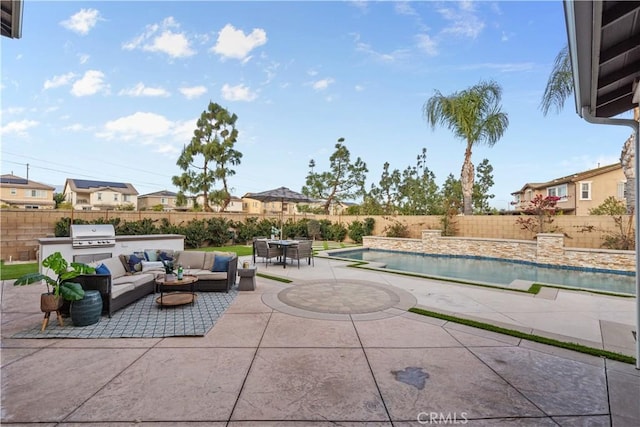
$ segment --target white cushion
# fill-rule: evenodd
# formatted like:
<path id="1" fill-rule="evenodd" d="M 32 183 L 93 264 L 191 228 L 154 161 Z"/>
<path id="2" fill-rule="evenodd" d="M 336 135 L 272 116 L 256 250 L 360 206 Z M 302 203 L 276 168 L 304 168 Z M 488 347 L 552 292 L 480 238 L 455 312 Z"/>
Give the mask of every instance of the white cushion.
<path id="1" fill-rule="evenodd" d="M 120 277 L 125 276 L 127 272 L 122 264 L 122 263 L 118 257 L 114 257 L 105 259 L 99 261 L 106 266 L 110 272 L 113 279 Z"/>
<path id="2" fill-rule="evenodd" d="M 142 261 L 142 272 L 146 272 L 152 270 L 164 270 L 164 264 L 160 261 Z"/>

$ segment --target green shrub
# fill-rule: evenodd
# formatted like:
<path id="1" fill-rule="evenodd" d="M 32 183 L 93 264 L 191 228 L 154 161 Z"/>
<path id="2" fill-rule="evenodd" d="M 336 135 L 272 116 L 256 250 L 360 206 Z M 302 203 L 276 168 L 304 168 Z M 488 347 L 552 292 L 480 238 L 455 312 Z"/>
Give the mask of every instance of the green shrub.
<path id="1" fill-rule="evenodd" d="M 356 243 L 362 243 L 362 238 L 364 234 L 364 226 L 362 222 L 357 220 L 355 220 L 349 224 L 348 229 L 348 237 Z"/>
<path id="2" fill-rule="evenodd" d="M 404 238 L 409 237 L 409 230 L 407 225 L 399 222 L 400 221 L 394 221 L 392 224 L 387 226 L 384 231 L 387 237 Z"/>

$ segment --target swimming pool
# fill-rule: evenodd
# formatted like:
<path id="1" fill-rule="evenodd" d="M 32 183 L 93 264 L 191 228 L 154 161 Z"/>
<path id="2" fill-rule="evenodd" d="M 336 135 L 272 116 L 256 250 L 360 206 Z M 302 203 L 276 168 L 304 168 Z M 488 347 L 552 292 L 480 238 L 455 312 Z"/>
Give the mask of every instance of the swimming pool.
<path id="1" fill-rule="evenodd" d="M 502 285 L 509 285 L 515 280 L 523 280 L 532 282 L 594 290 L 635 295 L 635 274 L 630 272 L 544 265 L 521 261 L 477 257 L 432 255 L 374 249 L 358 249 L 338 252 L 330 252 L 329 256 L 381 263 L 389 269 L 422 274 L 432 277 L 455 279 L 478 283 Z"/>

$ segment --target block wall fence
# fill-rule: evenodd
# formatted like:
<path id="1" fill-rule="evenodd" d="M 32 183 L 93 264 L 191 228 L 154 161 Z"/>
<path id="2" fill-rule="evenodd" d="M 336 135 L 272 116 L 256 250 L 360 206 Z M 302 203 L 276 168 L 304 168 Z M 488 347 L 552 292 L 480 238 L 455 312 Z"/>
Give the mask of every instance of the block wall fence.
<path id="1" fill-rule="evenodd" d="M 262 215 L 235 213 L 178 212 L 124 211 L 19 210 L 4 209 L 0 211 L 0 259 L 7 261 L 12 260 L 35 260 L 39 237 L 54 237 L 55 223 L 65 217 L 90 221 L 117 217 L 124 221 L 137 221 L 147 218 L 158 222 L 165 217 L 171 223 L 177 225 L 196 219 L 200 220 L 215 217 L 223 217 L 236 221 L 242 221 L 250 217 L 280 219 L 277 215 Z M 521 229 L 516 223 L 517 216 L 473 216 L 456 216 L 456 236 L 474 238 L 510 239 L 534 241 L 534 235 Z M 568 237 L 564 239 L 564 247 L 596 249 L 601 247 L 603 233 L 614 230 L 615 224 L 610 216 L 558 216 L 554 221 Z M 326 219 L 333 223 L 338 222 L 346 226 L 355 220 L 363 221 L 367 217 L 375 218 L 374 236 L 385 236 L 389 226 L 397 222 L 406 226 L 409 232 L 409 237 L 421 239 L 423 230 L 441 230 L 440 216 L 363 216 L 298 214 L 300 215 L 284 215 L 284 221 L 306 218 L 319 220 Z M 579 231 L 588 225 L 596 231 L 588 232 Z"/>

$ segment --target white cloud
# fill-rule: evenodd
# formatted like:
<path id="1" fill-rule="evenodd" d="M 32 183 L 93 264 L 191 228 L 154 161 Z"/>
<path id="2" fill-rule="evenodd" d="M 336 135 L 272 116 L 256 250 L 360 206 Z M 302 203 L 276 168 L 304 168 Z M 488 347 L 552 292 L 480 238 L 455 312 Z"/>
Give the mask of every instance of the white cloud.
<path id="1" fill-rule="evenodd" d="M 135 97 L 167 97 L 171 94 L 163 88 L 157 88 L 147 87 L 142 83 L 140 81 L 137 85 L 132 88 L 121 90 L 118 95 L 121 95 Z"/>
<path id="2" fill-rule="evenodd" d="M 143 33 L 130 41 L 123 44 L 123 49 L 130 50 L 141 49 L 145 51 L 165 53 L 173 58 L 180 58 L 189 57 L 195 55 L 196 51 L 191 48 L 191 43 L 187 36 L 182 32 L 174 32 L 173 29 L 177 29 L 181 26 L 175 21 L 173 17 L 167 17 L 159 24 L 154 24 L 148 25 Z"/>
<path id="3" fill-rule="evenodd" d="M 367 0 L 350 0 L 349 3 L 353 6 L 360 10 L 360 11 L 364 13 L 368 11 L 368 4 Z"/>
<path id="4" fill-rule="evenodd" d="M 382 53 L 375 50 L 368 44 L 360 41 L 360 35 L 356 33 L 351 34 L 354 38 L 356 51 L 362 52 L 368 55 L 373 59 L 380 62 L 390 63 L 395 62 L 407 56 L 408 54 L 408 49 L 399 49 L 394 51 L 390 53 Z"/>
<path id="5" fill-rule="evenodd" d="M 45 90 L 62 86 L 70 84 L 75 77 L 75 73 L 71 72 L 61 75 L 55 76 L 51 79 L 44 82 L 44 88 Z"/>
<path id="6" fill-rule="evenodd" d="M 18 136 L 27 136 L 27 130 L 38 125 L 39 122 L 31 120 L 22 120 L 18 121 L 10 122 L 0 128 L 0 135 L 10 134 L 14 134 Z"/>
<path id="7" fill-rule="evenodd" d="M 313 81 L 312 86 L 315 90 L 319 91 L 327 89 L 331 84 L 335 82 L 336 81 L 332 78 L 326 78 L 314 82 Z"/>
<path id="8" fill-rule="evenodd" d="M 474 14 L 475 10 L 474 2 L 464 1 L 459 3 L 457 9 L 443 7 L 437 10 L 443 17 L 445 19 L 451 22 L 450 26 L 442 30 L 443 33 L 450 34 L 461 37 L 465 37 L 474 39 L 481 33 L 485 26 L 485 24 L 479 17 Z"/>
<path id="9" fill-rule="evenodd" d="M 366 88 L 362 85 L 358 85 L 360 84 L 356 85 L 355 85 L 354 89 L 359 92 L 366 90 L 364 89 Z"/>
<path id="10" fill-rule="evenodd" d="M 88 70 L 81 79 L 77 80 L 73 85 L 71 91 L 73 95 L 78 97 L 92 95 L 101 92 L 108 92 L 109 86 L 104 81 L 104 73 L 96 70 Z"/>
<path id="11" fill-rule="evenodd" d="M 414 8 L 412 7 L 408 1 L 398 1 L 394 2 L 394 9 L 396 13 L 401 15 L 416 16 L 418 15 Z"/>
<path id="12" fill-rule="evenodd" d="M 84 64 L 89 61 L 90 56 L 91 55 L 85 54 L 80 54 L 79 57 L 79 62 L 80 64 Z"/>
<path id="13" fill-rule="evenodd" d="M 63 127 L 63 130 L 74 132 L 87 131 L 92 129 L 79 123 L 74 123 L 74 124 L 67 126 Z"/>
<path id="14" fill-rule="evenodd" d="M 307 74 L 312 77 L 317 75 L 319 73 L 315 70 L 311 69 L 307 71 Z"/>
<path id="15" fill-rule="evenodd" d="M 100 18 L 100 12 L 95 9 L 81 9 L 80 11 L 73 15 L 68 19 L 59 23 L 65 28 L 81 35 L 87 35 L 91 29 L 95 26 Z"/>
<path id="16" fill-rule="evenodd" d="M 218 34 L 217 42 L 211 50 L 225 58 L 231 58 L 245 61 L 249 59 L 248 54 L 254 49 L 267 43 L 267 36 L 265 30 L 258 28 L 254 28 L 250 34 L 246 35 L 242 30 L 237 30 L 232 24 L 227 24 Z"/>
<path id="17" fill-rule="evenodd" d="M 195 130 L 197 126 L 197 118 L 194 119 L 176 122 L 171 132 L 172 138 L 175 141 L 181 144 L 185 144 L 189 142 L 192 138 Z"/>
<path id="18" fill-rule="evenodd" d="M 3 115 L 7 114 L 8 115 L 20 114 L 27 110 L 23 107 L 9 107 L 7 108 L 2 110 L 1 113 Z"/>
<path id="19" fill-rule="evenodd" d="M 171 134 L 174 124 L 163 116 L 154 113 L 136 112 L 136 113 L 105 123 L 103 131 L 96 134 L 97 137 L 110 140 L 115 139 L 126 141 L 135 140 L 143 143 L 147 143 L 149 139 L 165 137 Z"/>
<path id="20" fill-rule="evenodd" d="M 205 86 L 199 85 L 201 86 L 185 87 L 179 88 L 180 93 L 188 99 L 193 99 L 201 96 L 207 92 L 207 88 Z"/>
<path id="21" fill-rule="evenodd" d="M 426 53 L 431 56 L 435 56 L 438 54 L 437 43 L 436 41 L 432 39 L 429 35 L 425 34 L 418 34 L 416 37 L 418 47 Z"/>
<path id="22" fill-rule="evenodd" d="M 221 92 L 222 96 L 225 100 L 232 101 L 247 101 L 249 102 L 254 100 L 257 98 L 257 94 L 255 92 L 251 92 L 250 88 L 242 84 L 232 86 L 225 84 L 222 88 Z"/>

